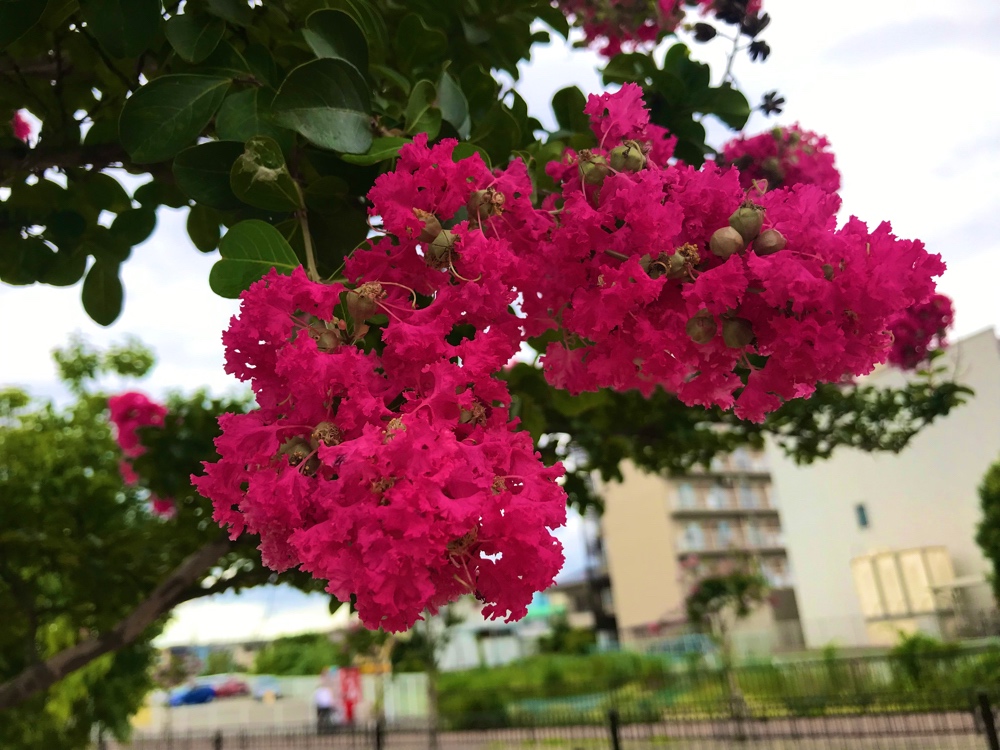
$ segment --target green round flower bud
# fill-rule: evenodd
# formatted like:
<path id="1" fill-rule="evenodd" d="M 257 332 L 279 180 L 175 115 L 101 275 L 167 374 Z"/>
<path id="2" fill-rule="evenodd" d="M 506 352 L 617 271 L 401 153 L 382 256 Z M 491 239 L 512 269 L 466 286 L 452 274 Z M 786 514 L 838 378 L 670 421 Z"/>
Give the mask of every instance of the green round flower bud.
<path id="1" fill-rule="evenodd" d="M 689 337 L 696 343 L 701 344 L 705 344 L 711 341 L 715 336 L 717 332 L 717 325 L 711 314 L 706 309 L 701 310 L 686 323 L 686 331 Z"/>
<path id="2" fill-rule="evenodd" d="M 731 256 L 743 250 L 746 244 L 743 237 L 739 231 L 731 227 L 726 227 L 716 230 L 713 234 L 709 243 L 711 252 L 715 255 L 725 260 Z"/>
<path id="3" fill-rule="evenodd" d="M 457 237 L 451 230 L 442 230 L 434 239 L 428 247 L 427 253 L 430 260 L 437 263 L 446 261 L 454 247 Z"/>
<path id="4" fill-rule="evenodd" d="M 443 230 L 440 222 L 434 214 L 418 208 L 414 208 L 413 213 L 424 225 L 418 238 L 420 242 L 431 242 Z"/>
<path id="5" fill-rule="evenodd" d="M 770 255 L 778 252 L 782 250 L 786 247 L 787 242 L 781 233 L 773 229 L 768 229 L 761 233 L 759 237 L 753 242 L 753 250 L 757 255 L 764 256 Z"/>
<path id="6" fill-rule="evenodd" d="M 763 225 L 763 209 L 757 206 L 751 205 L 743 205 L 732 214 L 729 220 L 730 226 L 738 232 L 742 237 L 745 244 L 750 242 L 756 238 L 760 233 Z"/>
<path id="7" fill-rule="evenodd" d="M 617 171 L 637 172 L 644 168 L 646 163 L 646 158 L 640 144 L 636 141 L 630 140 L 611 150 L 609 160 L 611 168 Z"/>
<path id="8" fill-rule="evenodd" d="M 602 184 L 604 180 L 611 172 L 606 160 L 603 156 L 591 153 L 588 149 L 580 152 L 579 170 L 585 183 L 592 185 L 597 185 Z"/>
<path id="9" fill-rule="evenodd" d="M 754 334 L 750 322 L 742 318 L 731 318 L 723 321 L 722 332 L 725 345 L 731 348 L 742 348 L 750 344 L 754 337 Z"/>

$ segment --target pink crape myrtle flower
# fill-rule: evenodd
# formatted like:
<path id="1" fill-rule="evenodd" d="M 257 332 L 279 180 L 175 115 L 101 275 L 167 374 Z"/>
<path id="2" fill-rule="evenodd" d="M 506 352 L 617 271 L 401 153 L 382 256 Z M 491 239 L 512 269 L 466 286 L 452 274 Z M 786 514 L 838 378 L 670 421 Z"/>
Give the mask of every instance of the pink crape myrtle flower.
<path id="1" fill-rule="evenodd" d="M 32 126 L 21 111 L 16 111 L 12 117 L 10 124 L 14 137 L 26 143 L 27 143 L 32 134 Z"/>
<path id="2" fill-rule="evenodd" d="M 829 193 L 835 193 L 840 189 L 841 179 L 829 142 L 825 137 L 802 129 L 797 125 L 775 128 L 771 131 L 747 138 L 742 136 L 727 143 L 723 148 L 719 164 L 735 166 L 739 170 L 741 186 L 749 190 L 756 182 L 765 184 L 770 189 L 800 185 L 814 185 Z"/>
<path id="3" fill-rule="evenodd" d="M 955 317 L 951 299 L 942 294 L 935 294 L 925 302 L 905 310 L 892 322 L 890 329 L 893 336 L 892 347 L 888 358 L 890 363 L 902 369 L 913 370 L 927 360 L 931 350 L 944 348 L 947 344 L 946 337 Z"/>
<path id="4" fill-rule="evenodd" d="M 168 519 L 176 516 L 176 502 L 171 498 L 161 498 L 153 494 L 150 498 L 150 507 L 153 513 L 161 518 Z"/>
<path id="5" fill-rule="evenodd" d="M 142 393 L 132 391 L 110 397 L 108 401 L 111 422 L 115 425 L 117 441 L 125 456 L 134 458 L 142 454 L 145 450 L 141 443 L 136 431 L 140 427 L 162 425 L 167 411 L 165 407 L 151 400 Z"/>

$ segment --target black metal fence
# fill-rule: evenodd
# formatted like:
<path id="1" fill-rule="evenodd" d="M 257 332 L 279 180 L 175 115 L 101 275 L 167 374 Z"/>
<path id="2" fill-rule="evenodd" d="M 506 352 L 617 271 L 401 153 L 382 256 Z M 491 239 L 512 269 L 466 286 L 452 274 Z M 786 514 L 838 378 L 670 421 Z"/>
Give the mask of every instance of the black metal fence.
<path id="1" fill-rule="evenodd" d="M 984 692 L 971 696 L 942 695 L 937 708 L 899 705 L 895 711 L 885 700 L 862 708 L 857 702 L 841 704 L 817 697 L 812 711 L 771 716 L 743 702 L 693 704 L 650 712 L 648 708 L 624 704 L 599 715 L 593 712 L 583 721 L 579 712 L 548 711 L 514 723 L 506 716 L 484 714 L 469 718 L 468 729 L 439 728 L 436 732 L 426 725 L 374 725 L 339 728 L 331 733 L 319 734 L 314 725 L 258 731 L 242 730 L 140 736 L 123 745 L 108 741 L 100 750 L 503 750 L 510 748 L 542 748 L 549 750 L 719 750 L 743 746 L 755 750 L 896 750 L 1000 750 L 994 709 L 995 697 Z"/>

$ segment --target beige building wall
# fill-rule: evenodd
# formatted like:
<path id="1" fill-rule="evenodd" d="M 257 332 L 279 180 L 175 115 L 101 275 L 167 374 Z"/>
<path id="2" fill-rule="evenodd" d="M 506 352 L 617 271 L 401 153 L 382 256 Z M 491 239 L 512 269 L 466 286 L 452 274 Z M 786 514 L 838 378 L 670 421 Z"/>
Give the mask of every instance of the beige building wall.
<path id="1" fill-rule="evenodd" d="M 653 622 L 682 617 L 682 595 L 675 528 L 670 518 L 667 485 L 662 478 L 642 471 L 630 463 L 623 463 L 622 468 L 624 482 L 603 485 L 600 491 L 605 501 L 605 511 L 601 522 L 617 620 L 620 633 Z"/>
<path id="2" fill-rule="evenodd" d="M 876 552 L 938 546 L 948 549 L 957 579 L 981 580 L 990 568 L 973 539 L 980 514 L 977 487 L 989 465 L 1000 458 L 1000 349 L 992 329 L 951 345 L 947 357 L 959 381 L 975 389 L 976 397 L 920 433 L 901 454 L 868 454 L 854 449 L 837 449 L 831 458 L 807 467 L 797 466 L 772 445 L 767 448 L 774 490 L 780 498 L 785 539 L 796 582 L 799 609 L 808 646 L 818 647 L 834 641 L 843 645 L 872 645 L 873 637 L 863 615 L 861 597 L 852 576 L 851 560 Z M 989 608 L 993 603 L 987 585 L 966 588 L 967 606 Z M 867 383 L 899 386 L 905 382 L 900 371 L 884 368 L 865 379 Z M 863 505 L 868 524 L 867 529 L 859 525 L 858 506 Z"/>

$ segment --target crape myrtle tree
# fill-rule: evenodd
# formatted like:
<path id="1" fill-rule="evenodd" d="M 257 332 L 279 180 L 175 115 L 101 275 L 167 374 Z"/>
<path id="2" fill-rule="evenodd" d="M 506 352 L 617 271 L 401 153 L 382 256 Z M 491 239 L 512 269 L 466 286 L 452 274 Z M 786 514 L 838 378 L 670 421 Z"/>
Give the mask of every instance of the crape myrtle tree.
<path id="1" fill-rule="evenodd" d="M 839 445 L 898 451 L 919 428 L 959 404 L 967 392 L 932 363 L 950 318 L 950 303 L 933 291 L 944 264 L 918 241 L 896 238 L 887 224 L 837 223 L 839 177 L 826 139 L 795 126 L 737 138 L 717 151 L 705 143 L 707 118 L 740 131 L 752 112 L 730 75 L 737 56 L 765 59 L 767 16 L 755 1 L 593 1 L 361 0 L 5 1 L 0 4 L 0 113 L 11 125 L 0 133 L 0 279 L 10 284 L 81 285 L 82 308 L 99 324 L 112 324 L 124 304 L 120 267 L 153 230 L 161 206 L 185 211 L 192 246 L 220 257 L 206 282 L 214 293 L 243 300 L 224 337 L 227 371 L 252 385 L 255 406 L 180 397 L 162 407 L 130 392 L 108 404 L 123 463 L 119 480 L 142 491 L 178 551 L 186 551 L 118 621 L 89 626 L 72 618 L 76 642 L 54 655 L 26 636 L 18 658 L 1 662 L 0 709 L 31 700 L 95 659 L 132 643 L 186 592 L 263 582 L 276 570 L 352 603 L 367 627 L 399 632 L 463 593 L 476 595 L 488 616 L 517 618 L 560 569 L 563 554 L 550 530 L 563 524 L 568 500 L 580 507 L 596 502 L 587 480 L 593 470 L 613 479 L 623 459 L 655 471 L 679 470 L 770 434 L 800 461 L 826 456 Z M 604 92 L 558 91 L 551 102 L 559 128 L 545 132 L 517 92 L 518 64 L 551 33 L 567 36 L 571 22 L 606 56 Z M 879 391 L 852 381 L 885 360 L 917 371 L 904 388 Z M 691 56 L 689 43 L 729 44 L 732 52 L 721 78 Z M 778 112 L 784 100 L 771 91 L 758 108 Z M 533 363 L 510 364 L 519 350 L 538 353 Z"/>

